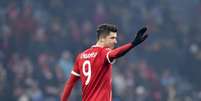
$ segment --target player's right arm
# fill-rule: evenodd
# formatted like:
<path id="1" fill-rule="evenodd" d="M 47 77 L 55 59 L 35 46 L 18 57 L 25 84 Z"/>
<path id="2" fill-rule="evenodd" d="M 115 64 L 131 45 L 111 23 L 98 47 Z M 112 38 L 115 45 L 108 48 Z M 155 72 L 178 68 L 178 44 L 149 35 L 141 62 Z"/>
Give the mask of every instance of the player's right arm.
<path id="1" fill-rule="evenodd" d="M 79 69 L 78 57 L 77 57 L 72 71 L 69 78 L 64 87 L 63 93 L 61 95 L 61 101 L 67 101 L 71 93 L 72 89 L 76 83 L 79 79 L 80 78 Z"/>
<path id="2" fill-rule="evenodd" d="M 111 61 L 124 55 L 133 48 L 135 47 L 144 41 L 148 36 L 147 34 L 143 34 L 146 32 L 147 28 L 145 27 L 144 27 L 138 31 L 136 36 L 132 42 L 128 43 L 117 48 L 113 50 L 112 50 L 109 52 L 107 57 L 108 57 L 110 61 L 111 59 Z"/>
<path id="3" fill-rule="evenodd" d="M 73 87 L 74 87 L 75 84 L 78 79 L 79 81 L 79 77 L 72 74 L 71 74 L 69 79 L 66 83 L 64 87 L 63 93 L 62 93 L 61 97 L 61 101 L 67 101 L 69 97 Z"/>

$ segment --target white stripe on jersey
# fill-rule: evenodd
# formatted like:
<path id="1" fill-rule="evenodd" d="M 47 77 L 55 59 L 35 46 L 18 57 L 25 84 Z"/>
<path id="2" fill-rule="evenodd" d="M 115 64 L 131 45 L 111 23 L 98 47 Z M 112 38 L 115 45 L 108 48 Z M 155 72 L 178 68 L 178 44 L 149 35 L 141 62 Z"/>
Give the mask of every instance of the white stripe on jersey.
<path id="1" fill-rule="evenodd" d="M 109 51 L 106 56 L 107 59 L 110 64 L 114 64 L 116 60 L 114 59 L 112 62 L 109 58 L 109 53 L 112 51 Z"/>
<path id="2" fill-rule="evenodd" d="M 80 76 L 81 75 L 73 71 L 71 73 L 76 76 Z"/>

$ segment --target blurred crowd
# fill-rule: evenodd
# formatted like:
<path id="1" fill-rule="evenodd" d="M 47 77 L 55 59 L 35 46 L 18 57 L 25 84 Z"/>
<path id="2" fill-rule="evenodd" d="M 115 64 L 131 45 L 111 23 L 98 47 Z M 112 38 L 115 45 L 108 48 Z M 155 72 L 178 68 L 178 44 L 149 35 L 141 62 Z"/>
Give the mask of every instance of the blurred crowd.
<path id="1" fill-rule="evenodd" d="M 201 18 L 201 0 L 1 0 L 0 3 L 0 101 L 59 101 L 60 94 L 73 66 L 75 56 L 80 52 L 94 44 L 96 40 L 96 26 L 102 23 L 112 23 L 117 25 L 119 29 L 118 40 L 118 46 L 128 42 L 132 39 L 136 31 L 143 26 L 147 26 L 149 37 L 141 46 L 137 47 L 125 56 L 117 60 L 113 67 L 113 101 L 201 101 L 201 81 L 199 77 L 201 76 Z M 71 101 L 80 101 L 81 89 L 78 82 L 71 95 Z"/>

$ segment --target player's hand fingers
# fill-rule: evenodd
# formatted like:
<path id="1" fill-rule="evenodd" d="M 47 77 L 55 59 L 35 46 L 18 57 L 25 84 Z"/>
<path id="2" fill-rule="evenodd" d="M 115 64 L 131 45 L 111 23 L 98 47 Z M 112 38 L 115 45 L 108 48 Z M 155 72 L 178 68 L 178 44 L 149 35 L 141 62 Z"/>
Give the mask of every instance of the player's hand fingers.
<path id="1" fill-rule="evenodd" d="M 142 39 L 143 42 L 148 36 L 148 34 L 144 35 L 144 37 Z"/>
<path id="2" fill-rule="evenodd" d="M 146 31 L 148 29 L 145 27 L 141 28 L 137 33 L 137 37 L 142 37 Z"/>

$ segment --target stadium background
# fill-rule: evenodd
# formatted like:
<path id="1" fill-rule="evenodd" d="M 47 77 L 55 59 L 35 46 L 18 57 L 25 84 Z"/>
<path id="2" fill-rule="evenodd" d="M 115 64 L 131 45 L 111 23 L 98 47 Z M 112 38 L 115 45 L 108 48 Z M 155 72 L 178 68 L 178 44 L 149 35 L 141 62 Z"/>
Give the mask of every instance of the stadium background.
<path id="1" fill-rule="evenodd" d="M 119 30 L 118 46 L 132 40 L 134 32 L 143 26 L 148 26 L 150 37 L 140 46 L 136 48 L 123 57 L 119 59 L 113 68 L 113 101 L 201 101 L 201 82 L 200 78 L 201 70 L 201 0 L 1 0 L 0 3 L 0 101 L 59 101 L 59 95 L 62 90 L 64 84 L 67 79 L 73 64 L 74 58 L 78 53 L 94 44 L 96 40 L 96 34 L 95 30 L 97 25 L 106 22 L 116 24 Z M 80 86 L 76 86 L 71 97 L 71 101 L 80 101 Z"/>

